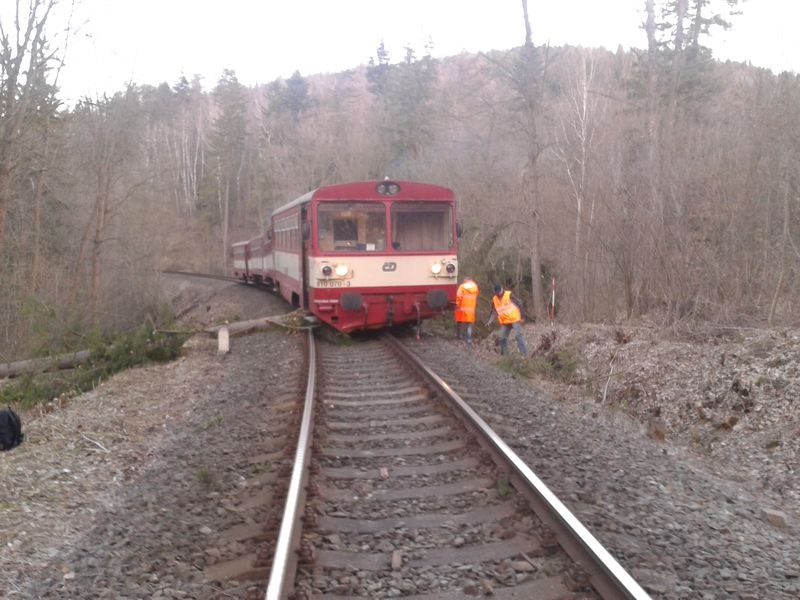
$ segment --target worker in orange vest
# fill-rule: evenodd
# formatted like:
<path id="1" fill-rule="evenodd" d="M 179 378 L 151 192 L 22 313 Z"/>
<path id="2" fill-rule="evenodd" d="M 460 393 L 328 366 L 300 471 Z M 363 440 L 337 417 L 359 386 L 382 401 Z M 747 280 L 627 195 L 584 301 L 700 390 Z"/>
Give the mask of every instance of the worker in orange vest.
<path id="1" fill-rule="evenodd" d="M 525 340 L 523 336 L 521 325 L 522 319 L 522 309 L 521 302 L 514 296 L 510 290 L 506 290 L 500 285 L 494 285 L 493 307 L 488 318 L 486 325 L 489 326 L 496 315 L 502 328 L 500 336 L 500 351 L 501 355 L 506 353 L 507 347 L 507 340 L 512 330 L 514 331 L 519 351 L 522 356 L 527 357 L 527 348 Z"/>
<path id="2" fill-rule="evenodd" d="M 479 287 L 471 277 L 465 277 L 463 283 L 459 286 L 456 296 L 456 308 L 455 312 L 456 330 L 456 337 L 459 339 L 466 339 L 468 345 L 472 348 L 473 334 L 473 327 L 475 319 L 477 299 L 479 292 Z"/>

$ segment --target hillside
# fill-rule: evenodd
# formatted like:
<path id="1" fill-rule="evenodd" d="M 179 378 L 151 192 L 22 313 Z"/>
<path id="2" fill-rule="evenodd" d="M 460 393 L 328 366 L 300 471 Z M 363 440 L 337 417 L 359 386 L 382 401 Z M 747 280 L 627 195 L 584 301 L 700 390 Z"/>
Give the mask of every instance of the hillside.
<path id="1" fill-rule="evenodd" d="M 632 416 L 653 437 L 666 443 L 686 446 L 699 454 L 739 471 L 742 477 L 797 501 L 800 497 L 796 468 L 800 454 L 800 414 L 795 401 L 800 395 L 800 330 L 735 329 L 675 332 L 642 326 L 612 327 L 593 325 L 567 326 L 527 325 L 526 335 L 531 351 L 545 339 L 554 340 L 552 350 L 537 352 L 553 361 L 558 352 L 579 357 L 572 384 L 559 383 L 549 378 L 537 378 L 534 384 L 545 387 L 558 398 L 602 410 L 617 411 Z"/>

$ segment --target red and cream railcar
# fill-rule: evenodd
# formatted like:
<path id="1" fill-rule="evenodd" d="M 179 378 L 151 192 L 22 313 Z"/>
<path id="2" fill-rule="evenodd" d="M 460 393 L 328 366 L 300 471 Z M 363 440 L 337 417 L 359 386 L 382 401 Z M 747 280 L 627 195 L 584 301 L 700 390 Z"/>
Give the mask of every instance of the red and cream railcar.
<path id="1" fill-rule="evenodd" d="M 396 324 L 414 322 L 439 314 L 454 301 L 458 279 L 457 240 L 459 229 L 456 219 L 454 193 L 448 188 L 419 182 L 383 180 L 349 183 L 320 187 L 275 210 L 265 235 L 232 245 L 234 275 L 245 281 L 272 285 L 293 306 L 306 309 L 341 332 L 381 328 Z"/>

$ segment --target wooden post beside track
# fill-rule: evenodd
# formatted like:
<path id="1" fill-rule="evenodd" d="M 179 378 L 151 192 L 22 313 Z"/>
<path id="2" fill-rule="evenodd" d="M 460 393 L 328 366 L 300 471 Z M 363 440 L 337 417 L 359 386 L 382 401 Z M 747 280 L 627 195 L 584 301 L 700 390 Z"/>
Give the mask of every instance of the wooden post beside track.
<path id="1" fill-rule="evenodd" d="M 218 354 L 227 354 L 230 350 L 230 335 L 228 326 L 224 326 L 219 328 L 217 337 L 218 341 Z"/>

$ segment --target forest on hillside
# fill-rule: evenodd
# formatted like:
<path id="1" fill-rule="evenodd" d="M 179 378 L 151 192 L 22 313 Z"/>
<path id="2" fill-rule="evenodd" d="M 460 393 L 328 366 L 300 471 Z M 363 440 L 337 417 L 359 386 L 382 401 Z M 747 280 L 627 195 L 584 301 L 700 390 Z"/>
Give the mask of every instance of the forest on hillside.
<path id="1" fill-rule="evenodd" d="M 120 329 L 162 318 L 155 282 L 163 268 L 228 273 L 230 243 L 259 234 L 273 208 L 323 184 L 386 177 L 427 181 L 455 189 L 463 231 L 459 268 L 487 286 L 500 280 L 512 286 L 533 312 L 542 315 L 555 281 L 559 319 L 576 322 L 618 322 L 648 314 L 664 325 L 685 321 L 732 325 L 797 325 L 800 279 L 800 76 L 715 60 L 704 43 L 728 15 L 711 14 L 707 0 L 642 0 L 647 18 L 642 32 L 646 51 L 537 46 L 525 13 L 527 35 L 515 49 L 437 59 L 409 47 L 403 57 L 392 57 L 380 46 L 369 64 L 340 73 L 291 77 L 253 88 L 239 83 L 234 68 L 224 71 L 212 89 L 184 79 L 156 86 L 132 84 L 109 97 L 86 98 L 67 108 L 53 79 L 63 50 L 49 44 L 48 15 L 54 0 L 32 0 L 20 23 L 0 23 L 0 363 L 34 352 L 67 348 L 87 332 Z"/>

